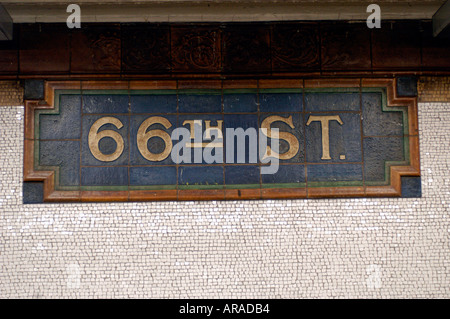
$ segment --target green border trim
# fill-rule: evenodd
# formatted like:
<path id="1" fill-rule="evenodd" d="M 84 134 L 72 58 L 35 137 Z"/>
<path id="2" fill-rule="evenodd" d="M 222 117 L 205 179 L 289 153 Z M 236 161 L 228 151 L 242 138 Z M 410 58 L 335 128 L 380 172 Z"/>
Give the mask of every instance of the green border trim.
<path id="1" fill-rule="evenodd" d="M 388 106 L 387 103 L 387 97 L 386 88 L 362 88 L 361 94 L 362 93 L 381 93 L 382 97 L 382 112 L 402 112 L 403 124 L 403 134 L 408 136 L 409 132 L 408 111 L 407 107 L 405 106 Z"/>
<path id="2" fill-rule="evenodd" d="M 230 189 L 285 188 L 324 187 L 332 187 L 389 185 L 390 179 L 390 167 L 396 166 L 410 165 L 408 109 L 406 107 L 398 106 L 393 107 L 387 105 L 387 97 L 386 88 L 382 87 L 371 88 L 367 87 L 360 88 L 356 87 L 348 88 L 278 88 L 258 89 L 254 88 L 232 89 L 167 89 L 163 90 L 159 89 L 151 90 L 81 90 L 77 89 L 59 90 L 54 90 L 54 108 L 49 110 L 35 110 L 34 120 L 35 122 L 35 130 L 34 134 L 35 140 L 34 169 L 40 171 L 54 171 L 55 175 L 55 190 L 67 191 L 82 190 L 104 191 L 137 190 L 163 190 L 186 189 Z M 381 93 L 382 97 L 382 112 L 402 112 L 403 126 L 404 161 L 385 161 L 384 181 L 348 181 L 293 183 L 280 183 L 213 185 L 171 185 L 123 186 L 60 186 L 60 166 L 45 166 L 39 165 L 39 159 L 40 115 L 60 115 L 60 101 L 61 95 L 103 95 L 107 94 L 128 95 L 139 95 L 192 94 L 199 95 L 203 94 L 218 95 L 222 94 L 269 93 L 316 93 L 314 92 L 327 93 Z"/>
<path id="3" fill-rule="evenodd" d="M 54 182 L 55 190 L 60 191 L 76 191 L 80 190 L 80 186 L 64 186 L 60 185 L 60 166 L 49 166 L 39 165 L 40 161 L 40 150 L 39 146 L 40 140 L 40 115 L 60 115 L 60 101 L 61 95 L 81 95 L 81 90 L 77 89 L 71 89 L 67 90 L 54 90 L 54 108 L 47 110 L 35 110 L 34 118 L 35 126 L 35 130 L 34 134 L 35 138 L 34 143 L 34 169 L 38 171 L 54 171 Z M 81 144 L 81 137 L 80 142 Z"/>
<path id="4" fill-rule="evenodd" d="M 241 89 L 225 89 L 223 90 L 223 94 L 258 94 L 258 89 L 256 88 L 243 88 Z"/>
<path id="5" fill-rule="evenodd" d="M 342 88 L 337 87 L 335 88 L 306 88 L 304 89 L 304 93 L 358 93 L 359 95 L 360 91 L 360 88 L 358 87 L 340 87 Z"/>
<path id="6" fill-rule="evenodd" d="M 178 94 L 185 95 L 202 95 L 206 94 L 213 95 L 221 95 L 222 93 L 222 89 L 178 89 L 177 92 Z"/>
<path id="7" fill-rule="evenodd" d="M 87 90 L 82 90 L 82 95 L 127 95 L 128 97 L 129 93 L 129 90 L 127 89 L 101 89 L 97 90 L 93 89 L 89 89 Z"/>
<path id="8" fill-rule="evenodd" d="M 261 89 L 260 88 L 259 93 L 298 93 L 303 93 L 303 88 L 266 88 L 265 89 Z"/>

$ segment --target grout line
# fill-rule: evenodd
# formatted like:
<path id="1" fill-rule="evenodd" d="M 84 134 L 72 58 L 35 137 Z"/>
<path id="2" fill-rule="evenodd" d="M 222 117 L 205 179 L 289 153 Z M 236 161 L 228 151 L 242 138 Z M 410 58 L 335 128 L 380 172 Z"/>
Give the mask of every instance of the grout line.
<path id="1" fill-rule="evenodd" d="M 304 130 L 303 135 L 303 145 L 304 151 L 303 149 L 304 163 L 304 173 L 305 185 L 306 197 L 308 197 L 308 181 L 307 166 L 307 162 L 306 141 L 306 130 L 307 132 L 306 125 L 306 112 L 305 83 L 305 79 L 303 79 L 302 96 L 303 103 L 302 108 L 302 117 L 303 121 L 302 123 Z"/>
<path id="2" fill-rule="evenodd" d="M 131 105 L 130 86 L 130 81 L 127 81 L 128 85 L 128 134 L 127 138 L 128 146 L 128 200 L 130 200 L 129 186 L 131 185 L 130 166 L 131 168 Z"/>
<path id="3" fill-rule="evenodd" d="M 360 79 L 359 95 L 360 101 L 360 138 L 361 150 L 362 170 L 362 180 L 364 189 L 364 193 L 366 193 L 365 176 L 364 157 L 364 141 L 363 122 L 363 113 L 362 94 L 362 79 Z"/>

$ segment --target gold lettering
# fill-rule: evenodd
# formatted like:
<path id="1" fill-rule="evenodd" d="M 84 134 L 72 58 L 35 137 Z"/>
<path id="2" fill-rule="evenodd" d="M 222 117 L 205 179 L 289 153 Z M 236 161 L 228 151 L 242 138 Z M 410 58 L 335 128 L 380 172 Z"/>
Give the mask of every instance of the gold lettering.
<path id="1" fill-rule="evenodd" d="M 306 124 L 308 126 L 309 126 L 311 122 L 318 121 L 321 123 L 322 141 L 322 155 L 321 159 L 326 160 L 331 159 L 330 155 L 329 144 L 329 122 L 333 120 L 337 121 L 340 125 L 344 125 L 339 115 L 323 116 L 315 116 L 311 115 L 308 120 Z"/>
<path id="2" fill-rule="evenodd" d="M 277 138 L 284 140 L 289 144 L 289 148 L 287 152 L 279 154 L 272 150 L 270 146 L 267 146 L 266 151 L 264 158 L 268 156 L 272 156 L 277 157 L 282 160 L 287 160 L 293 158 L 297 153 L 299 149 L 299 143 L 297 139 L 293 134 L 286 132 L 279 132 L 279 137 Z M 289 118 L 284 118 L 280 116 L 270 116 L 265 118 L 261 124 L 263 134 L 270 138 L 272 135 L 270 127 L 271 124 L 278 121 L 283 122 L 293 129 L 295 128 L 293 124 L 292 116 L 287 117 Z"/>
<path id="3" fill-rule="evenodd" d="M 123 126 L 122 122 L 118 119 L 113 117 L 103 117 L 94 122 L 90 129 L 88 136 L 88 142 L 89 148 L 92 154 L 97 160 L 106 162 L 110 162 L 115 160 L 120 157 L 124 149 L 124 142 L 122 136 L 118 132 L 110 130 L 105 130 L 98 132 L 101 127 L 106 124 L 113 124 L 117 129 L 121 129 Z M 110 137 L 116 142 L 117 146 L 115 151 L 111 154 L 104 154 L 100 151 L 99 146 L 99 141 L 106 137 Z"/>
<path id="4" fill-rule="evenodd" d="M 222 129 L 223 125 L 223 120 L 217 120 L 217 126 L 211 126 L 211 120 L 205 120 L 205 139 L 211 139 L 211 131 L 215 130 L 219 131 L 218 132 L 216 139 L 223 139 Z M 223 148 L 223 143 L 212 141 L 214 142 L 188 142 L 185 147 L 193 148 L 197 148 L 216 147 Z M 184 120 L 183 125 L 189 124 L 190 128 L 190 137 L 195 140 L 195 128 L 197 125 L 200 129 L 202 126 L 202 120 Z"/>
<path id="5" fill-rule="evenodd" d="M 167 129 L 172 126 L 170 122 L 164 117 L 155 116 L 147 119 L 142 123 L 138 130 L 137 137 L 137 145 L 140 152 L 142 156 L 146 159 L 150 161 L 162 161 L 167 158 L 170 154 L 173 146 L 172 141 L 170 135 L 166 132 L 162 130 L 158 129 L 147 131 L 150 126 L 154 124 L 161 124 Z M 165 143 L 165 148 L 160 154 L 151 153 L 148 149 L 147 144 L 148 140 L 153 137 L 158 137 L 162 139 Z"/>
<path id="6" fill-rule="evenodd" d="M 192 143 L 190 142 L 186 143 L 186 147 L 191 148 L 212 148 L 214 147 L 223 148 L 223 143 L 213 141 L 213 142 Z"/>
<path id="7" fill-rule="evenodd" d="M 211 121 L 209 120 L 205 120 L 205 127 L 206 125 L 205 134 L 205 138 L 207 139 L 211 139 L 211 131 L 213 130 L 217 130 L 218 133 L 216 138 L 220 138 L 219 139 L 223 138 L 222 130 L 223 124 L 223 120 L 217 120 L 217 126 L 211 126 Z"/>
<path id="8" fill-rule="evenodd" d="M 190 125 L 190 138 L 193 139 L 195 138 L 195 126 L 199 126 L 201 129 L 202 125 L 202 121 L 200 120 L 185 120 L 182 124 L 183 126 L 187 124 Z"/>

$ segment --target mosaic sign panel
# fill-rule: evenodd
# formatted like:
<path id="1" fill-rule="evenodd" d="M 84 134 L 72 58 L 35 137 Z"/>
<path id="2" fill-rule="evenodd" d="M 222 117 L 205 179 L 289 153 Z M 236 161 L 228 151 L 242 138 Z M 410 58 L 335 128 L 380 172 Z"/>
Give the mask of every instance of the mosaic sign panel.
<path id="1" fill-rule="evenodd" d="M 414 196 L 420 186 L 416 97 L 398 97 L 396 80 L 374 79 L 327 80 L 121 81 L 46 82 L 45 87 L 45 101 L 26 101 L 24 174 L 25 185 L 30 189 L 41 187 L 42 201 L 139 201 L 162 200 L 201 200 L 389 196 Z"/>

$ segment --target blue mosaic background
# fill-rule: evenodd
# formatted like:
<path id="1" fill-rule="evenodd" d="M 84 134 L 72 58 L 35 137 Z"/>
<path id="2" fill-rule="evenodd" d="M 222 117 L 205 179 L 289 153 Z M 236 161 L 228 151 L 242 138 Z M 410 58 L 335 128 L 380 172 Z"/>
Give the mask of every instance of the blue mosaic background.
<path id="1" fill-rule="evenodd" d="M 38 114 L 39 169 L 58 167 L 59 173 L 56 188 L 89 190 L 94 189 L 116 190 L 139 189 L 211 189 L 237 186 L 241 188 L 304 187 L 360 185 L 387 185 L 389 180 L 389 166 L 408 162 L 407 135 L 404 121 L 405 114 L 400 110 L 387 111 L 382 108 L 385 99 L 383 90 L 315 89 L 241 89 L 237 90 L 185 90 L 111 91 L 63 92 L 57 96 L 60 110 Z M 189 127 L 184 120 L 202 120 L 202 133 L 207 119 L 211 122 L 211 126 L 217 126 L 218 121 L 223 121 L 223 137 L 226 146 L 226 128 L 258 128 L 266 118 L 274 115 L 292 119 L 294 128 L 281 121 L 272 122 L 271 127 L 293 134 L 299 143 L 299 151 L 289 160 L 281 160 L 278 172 L 271 175 L 261 174 L 261 163 L 258 155 L 256 163 L 250 163 L 249 139 L 246 143 L 245 163 L 237 163 L 237 146 L 235 145 L 235 164 L 182 163 L 177 166 L 170 157 L 158 162 L 150 162 L 141 155 L 137 146 L 136 138 L 139 127 L 149 116 L 162 116 L 170 122 L 171 127 L 167 129 L 158 123 L 148 129 L 161 129 L 170 134 L 177 127 Z M 103 125 L 98 131 L 113 130 L 119 133 L 124 142 L 124 150 L 120 157 L 110 162 L 101 162 L 93 156 L 88 145 L 89 130 L 95 121 L 106 116 L 112 116 L 120 120 L 123 125 L 119 130 L 112 124 Z M 335 121 L 329 121 L 330 160 L 322 160 L 322 128 L 320 122 L 305 123 L 311 116 L 338 115 L 342 121 L 342 125 Z M 112 154 L 118 145 L 112 138 L 102 138 L 99 143 L 99 150 L 105 154 Z M 404 191 L 406 197 L 419 194 L 420 182 L 411 179 L 405 182 Z M 161 138 L 153 138 L 147 141 L 147 148 L 154 153 L 160 153 L 166 145 Z M 284 140 L 280 140 L 280 154 L 289 150 L 289 144 Z"/>

